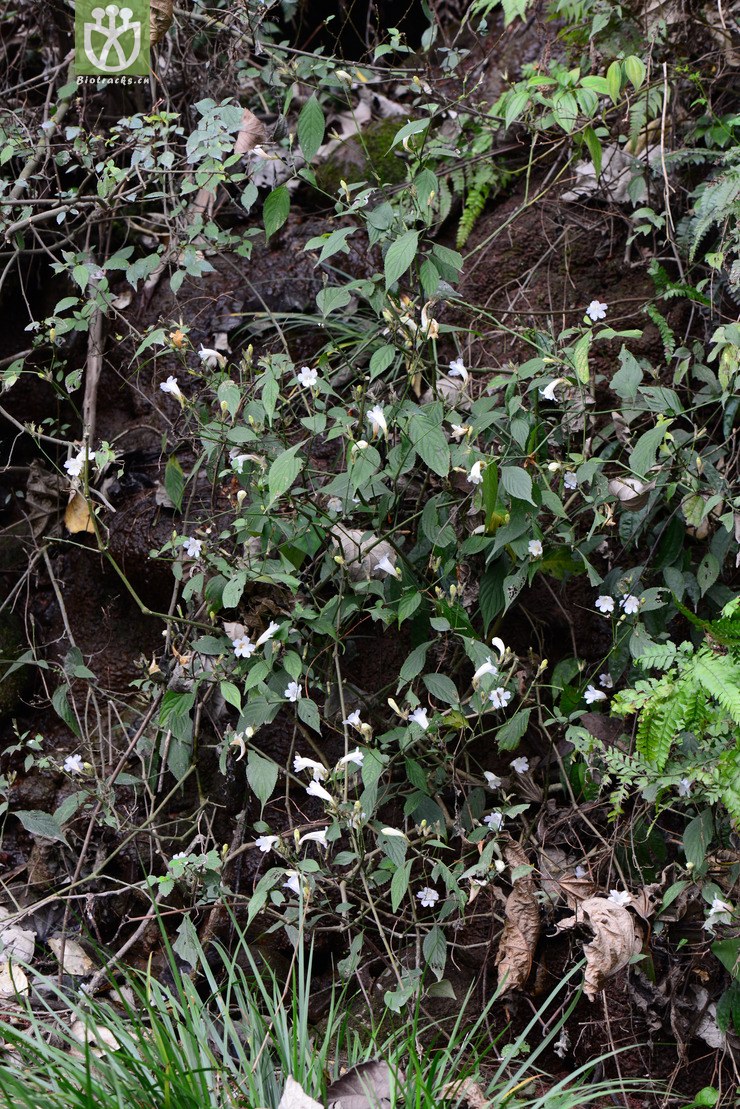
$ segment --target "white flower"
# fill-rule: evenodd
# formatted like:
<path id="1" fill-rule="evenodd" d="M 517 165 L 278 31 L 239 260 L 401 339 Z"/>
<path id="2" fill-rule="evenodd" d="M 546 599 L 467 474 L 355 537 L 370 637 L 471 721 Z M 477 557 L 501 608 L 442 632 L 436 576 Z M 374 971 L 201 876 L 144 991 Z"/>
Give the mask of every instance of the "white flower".
<path id="1" fill-rule="evenodd" d="M 543 551 L 542 541 L 535 539 L 528 542 L 528 552 L 531 557 L 536 558 L 542 557 Z"/>
<path id="2" fill-rule="evenodd" d="M 367 412 L 367 417 L 372 425 L 374 434 L 382 433 L 387 436 L 388 431 L 388 427 L 382 406 L 376 405 Z"/>
<path id="3" fill-rule="evenodd" d="M 78 754 L 66 756 L 63 766 L 65 772 L 75 775 L 83 773 L 84 766 L 82 757 Z"/>
<path id="4" fill-rule="evenodd" d="M 386 826 L 381 829 L 381 833 L 387 836 L 406 839 L 407 838 L 404 832 L 398 829 L 392 827 Z"/>
<path id="5" fill-rule="evenodd" d="M 686 797 L 690 796 L 693 783 L 693 780 L 686 778 L 682 778 L 678 785 L 678 793 L 679 797 Z"/>
<path id="6" fill-rule="evenodd" d="M 337 497 L 329 497 L 327 501 L 327 509 L 330 513 L 339 514 L 343 509 L 343 503 L 341 499 Z"/>
<path id="7" fill-rule="evenodd" d="M 604 614 L 610 614 L 614 612 L 615 604 L 614 599 L 607 595 L 600 595 L 596 600 L 595 607 Z"/>
<path id="8" fill-rule="evenodd" d="M 307 366 L 304 366 L 297 375 L 297 379 L 301 386 L 305 388 L 313 388 L 316 384 L 318 380 L 318 370 Z"/>
<path id="9" fill-rule="evenodd" d="M 718 897 L 714 897 L 710 909 L 709 914 L 703 926 L 704 929 L 712 931 L 717 923 L 731 923 L 730 917 L 734 912 L 733 906 Z"/>
<path id="10" fill-rule="evenodd" d="M 423 887 L 416 895 L 420 902 L 422 907 L 429 908 L 433 907 L 439 899 L 439 893 L 435 890 L 429 887 Z"/>
<path id="11" fill-rule="evenodd" d="M 255 840 L 255 846 L 263 853 L 268 853 L 279 841 L 280 837 L 273 835 L 262 835 Z"/>
<path id="12" fill-rule="evenodd" d="M 501 830 L 503 824 L 504 818 L 502 813 L 498 811 L 493 811 L 483 819 L 483 823 L 487 825 L 490 831 L 497 832 Z"/>
<path id="13" fill-rule="evenodd" d="M 399 571 L 388 555 L 384 555 L 377 563 L 374 569 L 373 573 L 381 572 L 395 577 L 399 576 Z"/>
<path id="14" fill-rule="evenodd" d="M 486 675 L 491 675 L 495 677 L 498 673 L 498 667 L 494 664 L 493 664 L 490 656 L 488 656 L 483 664 L 478 668 L 473 676 L 472 683 L 474 688 L 476 688 L 481 678 Z"/>
<path id="15" fill-rule="evenodd" d="M 549 383 L 545 388 L 540 390 L 540 396 L 547 401 L 557 402 L 558 398 L 555 392 L 556 387 L 564 381 L 564 378 L 557 378 Z"/>
<path id="16" fill-rule="evenodd" d="M 271 621 L 268 627 L 257 639 L 255 646 L 257 648 L 263 645 L 273 638 L 274 634 L 279 630 L 280 624 Z"/>
<path id="17" fill-rule="evenodd" d="M 596 689 L 593 685 L 589 684 L 584 694 L 584 699 L 588 705 L 598 702 L 606 700 L 606 694 L 601 690 Z"/>
<path id="18" fill-rule="evenodd" d="M 284 696 L 291 702 L 296 703 L 302 696 L 302 690 L 300 685 L 295 681 L 291 681 L 288 685 L 284 692 Z"/>
<path id="19" fill-rule="evenodd" d="M 188 557 L 194 559 L 200 558 L 203 544 L 201 540 L 193 537 L 188 537 L 184 543 L 183 548 Z"/>
<path id="20" fill-rule="evenodd" d="M 578 485 L 578 481 L 576 473 L 572 471 L 566 471 L 564 474 L 564 487 L 567 489 L 572 490 L 576 489 Z"/>
<path id="21" fill-rule="evenodd" d="M 85 451 L 83 448 L 76 457 L 68 459 L 64 462 L 64 466 L 70 478 L 79 478 L 84 469 L 86 457 Z"/>
<path id="22" fill-rule="evenodd" d="M 624 594 L 620 602 L 620 606 L 626 615 L 631 615 L 636 613 L 639 611 L 640 601 L 638 597 L 630 594 Z"/>
<path id="23" fill-rule="evenodd" d="M 591 301 L 586 310 L 586 315 L 593 321 L 597 321 L 605 318 L 608 306 L 606 303 L 600 302 L 597 298 Z"/>
<path id="24" fill-rule="evenodd" d="M 294 758 L 293 768 L 296 774 L 308 769 L 312 772 L 314 780 L 322 780 L 326 779 L 328 772 L 322 763 L 302 756 L 296 755 Z"/>
<path id="25" fill-rule="evenodd" d="M 507 649 L 503 641 L 500 637 L 493 637 L 491 641 L 492 646 L 499 652 L 499 660 L 501 661 L 504 657 L 506 653 Z"/>
<path id="26" fill-rule="evenodd" d="M 179 387 L 177 380 L 174 376 L 170 375 L 165 382 L 160 383 L 160 390 L 164 393 L 169 394 L 182 401 L 183 396 Z"/>
<path id="27" fill-rule="evenodd" d="M 429 728 L 429 722 L 426 709 L 420 706 L 413 711 L 409 716 L 409 720 L 418 726 L 425 731 Z"/>
<path id="28" fill-rule="evenodd" d="M 484 774 L 488 788 L 495 790 L 501 787 L 502 781 L 503 780 L 493 773 L 488 771 L 487 770 Z"/>
<path id="29" fill-rule="evenodd" d="M 453 424 L 450 425 L 452 429 L 451 434 L 452 438 L 457 439 L 461 439 L 466 436 L 470 429 L 469 425 Z"/>
<path id="30" fill-rule="evenodd" d="M 328 803 L 334 805 L 334 800 L 330 793 L 314 778 L 310 783 L 306 790 L 307 794 L 310 796 L 319 798 Z"/>
<path id="31" fill-rule="evenodd" d="M 250 658 L 256 649 L 256 645 L 251 641 L 249 637 L 245 635 L 232 640 L 232 644 L 236 658 Z"/>
<path id="32" fill-rule="evenodd" d="M 224 355 L 215 349 L 203 347 L 202 344 L 198 353 L 201 360 L 207 368 L 213 369 L 219 366 L 223 367 L 226 363 L 226 359 Z"/>
<path id="33" fill-rule="evenodd" d="M 466 384 L 469 378 L 469 374 L 461 357 L 458 357 L 457 359 L 449 363 L 449 377 L 459 377 L 463 379 L 463 383 Z"/>
<path id="34" fill-rule="evenodd" d="M 529 763 L 527 758 L 522 756 L 513 760 L 510 765 L 515 772 L 520 775 L 526 773 L 529 769 Z"/>
<path id="35" fill-rule="evenodd" d="M 327 837 L 328 827 L 321 830 L 307 833 L 301 836 L 298 841 L 299 846 L 306 842 L 316 842 L 325 849 L 328 849 Z"/>
<path id="36" fill-rule="evenodd" d="M 301 891 L 301 886 L 298 871 L 290 870 L 285 872 L 287 880 L 282 884 L 297 895 L 299 895 Z"/>
<path id="37" fill-rule="evenodd" d="M 495 710 L 496 709 L 502 709 L 506 707 L 512 696 L 511 692 L 502 687 L 498 687 L 489 693 L 488 698 Z"/>
<path id="38" fill-rule="evenodd" d="M 583 879 L 587 877 L 587 872 L 585 868 L 581 865 L 577 865 L 574 872 L 577 879 Z"/>
<path id="39" fill-rule="evenodd" d="M 343 724 L 360 730 L 361 726 L 360 710 L 355 710 L 345 719 L 342 722 Z"/>
<path id="40" fill-rule="evenodd" d="M 624 907 L 632 903 L 632 895 L 627 891 L 621 891 L 613 888 L 609 893 L 608 900 L 622 907 Z"/>
<path id="41" fill-rule="evenodd" d="M 338 760 L 337 767 L 348 765 L 352 763 L 358 767 L 362 767 L 364 760 L 364 753 L 357 747 L 352 751 Z"/>
<path id="42" fill-rule="evenodd" d="M 485 461 L 479 460 L 473 464 L 467 477 L 467 482 L 477 486 L 483 482 L 483 475 L 482 471 L 485 466 Z"/>
<path id="43" fill-rule="evenodd" d="M 599 675 L 599 684 L 605 689 L 609 689 L 613 688 L 613 680 L 611 676 L 607 671 Z"/>

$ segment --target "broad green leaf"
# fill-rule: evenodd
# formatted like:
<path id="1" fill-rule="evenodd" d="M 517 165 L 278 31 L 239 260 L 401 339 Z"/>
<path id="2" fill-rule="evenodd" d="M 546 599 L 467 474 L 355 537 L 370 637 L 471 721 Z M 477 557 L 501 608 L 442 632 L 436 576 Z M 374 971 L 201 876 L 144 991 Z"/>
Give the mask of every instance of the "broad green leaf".
<path id="1" fill-rule="evenodd" d="M 266 197 L 263 207 L 263 220 L 267 240 L 286 222 L 290 207 L 290 197 L 286 185 L 281 185 L 276 188 Z"/>
<path id="2" fill-rule="evenodd" d="M 387 344 L 378 348 L 374 351 L 370 360 L 370 380 L 372 381 L 382 373 L 393 363 L 397 352 L 394 346 Z"/>
<path id="3" fill-rule="evenodd" d="M 221 694 L 226 702 L 234 707 L 240 712 L 242 708 L 241 701 L 241 693 L 237 686 L 230 681 L 222 680 L 219 687 Z"/>
<path id="4" fill-rule="evenodd" d="M 238 605 L 244 590 L 246 583 L 246 571 L 237 571 L 229 580 L 223 590 L 222 597 L 222 604 L 225 609 L 233 609 Z"/>
<path id="5" fill-rule="evenodd" d="M 275 789 L 278 777 L 278 768 L 275 762 L 260 755 L 255 750 L 249 750 L 247 758 L 247 780 L 252 790 L 264 807 Z"/>
<path id="6" fill-rule="evenodd" d="M 436 673 L 437 674 L 425 674 L 423 678 L 424 684 L 429 692 L 435 699 L 440 700 L 450 705 L 455 705 L 459 704 L 459 695 L 456 687 L 453 681 L 445 675 Z"/>
<path id="7" fill-rule="evenodd" d="M 420 674 L 425 664 L 426 656 L 430 643 L 426 642 L 415 648 L 408 656 L 403 664 L 399 673 L 399 689 L 405 684 L 409 683 Z"/>
<path id="8" fill-rule="evenodd" d="M 397 132 L 394 137 L 390 147 L 391 150 L 406 139 L 423 132 L 429 127 L 430 119 L 417 119 L 403 125 Z"/>
<path id="9" fill-rule="evenodd" d="M 217 398 L 220 404 L 229 414 L 233 418 L 235 417 L 239 408 L 241 401 L 241 394 L 239 389 L 235 382 L 228 379 L 220 383 L 217 392 Z"/>
<path id="10" fill-rule="evenodd" d="M 321 723 L 318 708 L 315 702 L 309 698 L 303 697 L 297 703 L 297 713 L 299 718 L 313 730 L 320 734 L 321 732 Z"/>
<path id="11" fill-rule="evenodd" d="M 522 467 L 510 466 L 504 466 L 501 470 L 501 483 L 508 494 L 512 497 L 533 504 L 535 503 L 532 496 L 532 480 L 529 474 Z"/>
<path id="12" fill-rule="evenodd" d="M 589 352 L 593 333 L 589 330 L 579 338 L 573 349 L 573 362 L 577 377 L 581 384 L 587 385 L 589 381 Z"/>
<path id="13" fill-rule="evenodd" d="M 619 355 L 621 364 L 620 368 L 611 379 L 610 387 L 622 400 L 632 400 L 636 397 L 638 389 L 644 377 L 643 371 L 636 359 L 624 346 Z"/>
<path id="14" fill-rule="evenodd" d="M 669 421 L 659 421 L 655 426 L 644 433 L 638 440 L 630 456 L 630 467 L 633 473 L 639 477 L 644 477 L 650 468 L 655 465 L 657 452 L 670 425 Z"/>
<path id="15" fill-rule="evenodd" d="M 397 868 L 392 878 L 390 887 L 391 897 L 391 906 L 394 913 L 397 911 L 409 888 L 409 884 L 412 860 L 408 860 L 403 866 Z"/>
<path id="16" fill-rule="evenodd" d="M 177 511 L 182 511 L 182 500 L 184 491 L 185 481 L 183 470 L 176 456 L 172 456 L 167 461 L 165 468 L 164 484 L 167 495 Z"/>
<path id="17" fill-rule="evenodd" d="M 442 477 L 446 477 L 449 473 L 451 461 L 449 445 L 441 426 L 434 419 L 422 412 L 413 416 L 409 423 L 409 434 L 414 447 L 424 463 L 435 473 Z"/>
<path id="18" fill-rule="evenodd" d="M 609 67 L 606 78 L 609 95 L 614 105 L 618 104 L 620 96 L 622 80 L 622 70 L 619 61 L 614 61 Z"/>
<path id="19" fill-rule="evenodd" d="M 408 269 L 416 256 L 418 248 L 419 232 L 410 230 L 402 235 L 390 245 L 385 256 L 384 267 L 386 289 L 391 288 Z"/>
<path id="20" fill-rule="evenodd" d="M 602 166 L 602 147 L 599 139 L 590 125 L 585 128 L 583 137 L 593 163 L 596 176 L 600 177 Z"/>
<path id="21" fill-rule="evenodd" d="M 696 871 L 704 865 L 708 848 L 712 840 L 714 832 L 711 808 L 706 808 L 697 816 L 691 820 L 684 830 L 683 839 L 683 845 L 686 859 Z"/>
<path id="22" fill-rule="evenodd" d="M 302 444 L 297 444 L 281 454 L 271 465 L 268 476 L 269 504 L 271 505 L 290 488 L 300 472 L 304 464 L 304 459 L 297 456 Z"/>
<path id="23" fill-rule="evenodd" d="M 300 146 L 307 163 L 312 161 L 323 141 L 325 130 L 325 122 L 323 112 L 315 94 L 303 105 L 297 123 L 297 133 Z"/>
<path id="24" fill-rule="evenodd" d="M 623 65 L 625 74 L 636 90 L 639 90 L 644 82 L 646 74 L 646 67 L 642 59 L 635 55 L 630 55 L 624 60 Z"/>
<path id="25" fill-rule="evenodd" d="M 447 942 L 443 930 L 435 924 L 424 938 L 422 949 L 425 961 L 432 971 L 438 981 L 442 979 L 447 958 Z"/>
<path id="26" fill-rule="evenodd" d="M 39 810 L 19 810 L 14 813 L 21 823 L 26 831 L 35 836 L 62 843 L 69 847 L 65 834 L 58 820 L 50 814 Z"/>
<path id="27" fill-rule="evenodd" d="M 346 287 L 328 286 L 318 293 L 316 297 L 317 305 L 323 316 L 327 316 L 337 309 L 346 306 L 352 298 L 352 293 Z"/>
<path id="28" fill-rule="evenodd" d="M 528 89 L 516 89 L 507 95 L 505 103 L 504 121 L 507 129 L 510 125 L 522 116 L 530 101 L 530 95 Z"/>

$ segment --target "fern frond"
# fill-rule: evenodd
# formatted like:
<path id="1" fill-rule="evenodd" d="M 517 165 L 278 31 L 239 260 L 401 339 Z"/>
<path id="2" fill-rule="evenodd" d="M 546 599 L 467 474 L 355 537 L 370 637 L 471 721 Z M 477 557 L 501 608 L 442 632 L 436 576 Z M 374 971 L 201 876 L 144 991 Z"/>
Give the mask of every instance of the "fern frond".
<path id="1" fill-rule="evenodd" d="M 670 361 L 675 350 L 676 345 L 674 332 L 673 332 L 664 316 L 656 309 L 654 305 L 646 305 L 645 312 L 658 329 L 663 344 L 666 361 Z"/>
<path id="2" fill-rule="evenodd" d="M 656 685 L 653 696 L 641 714 L 636 735 L 636 747 L 638 752 L 647 762 L 658 770 L 663 770 L 668 760 L 674 740 L 686 726 L 687 717 L 693 713 L 695 686 L 690 679 L 684 678 L 679 681 L 664 680 Z"/>
<path id="3" fill-rule="evenodd" d="M 484 208 L 491 189 L 492 181 L 489 180 L 471 188 L 466 199 L 458 227 L 456 238 L 456 246 L 459 251 L 466 243 L 473 228 Z"/>
<path id="4" fill-rule="evenodd" d="M 740 724 L 740 664 L 728 655 L 717 655 L 706 649 L 701 649 L 694 658 L 691 667 L 691 674 L 700 684 L 709 696 L 714 698 L 739 726 Z"/>

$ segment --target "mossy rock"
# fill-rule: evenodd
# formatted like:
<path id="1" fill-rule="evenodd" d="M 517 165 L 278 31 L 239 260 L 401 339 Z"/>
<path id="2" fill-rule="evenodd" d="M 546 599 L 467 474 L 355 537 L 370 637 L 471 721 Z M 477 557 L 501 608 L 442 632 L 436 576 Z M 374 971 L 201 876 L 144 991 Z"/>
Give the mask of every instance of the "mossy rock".
<path id="1" fill-rule="evenodd" d="M 319 188 L 333 196 L 337 195 L 344 180 L 347 184 L 367 181 L 370 185 L 383 184 L 399 184 L 406 179 L 406 161 L 397 148 L 390 149 L 394 138 L 401 126 L 408 121 L 404 115 L 372 122 L 359 133 L 344 140 L 322 164 L 316 167 L 315 174 Z"/>
<path id="2" fill-rule="evenodd" d="M 20 667 L 6 678 L 6 674 L 13 662 L 23 654 L 27 647 L 20 619 L 13 612 L 3 611 L 0 615 L 0 718 L 8 716 L 15 710 L 28 687 L 30 679 L 30 668 L 26 666 Z"/>

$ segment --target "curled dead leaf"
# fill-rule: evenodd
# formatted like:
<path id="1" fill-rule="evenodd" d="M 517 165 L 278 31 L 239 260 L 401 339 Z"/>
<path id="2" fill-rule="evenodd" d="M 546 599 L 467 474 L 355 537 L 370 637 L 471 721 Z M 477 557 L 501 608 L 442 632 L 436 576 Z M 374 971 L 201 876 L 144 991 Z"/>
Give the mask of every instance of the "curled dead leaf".
<path id="1" fill-rule="evenodd" d="M 305 1092 L 298 1082 L 290 1076 L 287 1079 L 284 1091 L 277 1109 L 323 1109 L 323 1106 L 308 1095 Z"/>
<path id="2" fill-rule="evenodd" d="M 535 887 L 531 876 L 526 875 L 516 881 L 506 902 L 504 927 L 500 938 L 496 961 L 499 987 L 503 986 L 508 991 L 521 988 L 529 976 L 534 954 L 541 930 L 540 908 L 535 895 Z M 512 842 L 504 846 L 504 856 L 511 869 L 528 865 L 527 857 L 520 844 Z"/>
<path id="3" fill-rule="evenodd" d="M 154 45 L 162 39 L 173 22 L 173 16 L 174 0 L 150 0 L 150 45 Z"/>
<path id="4" fill-rule="evenodd" d="M 332 1083 L 327 1092 L 328 1109 L 389 1109 L 393 1101 L 393 1087 L 404 1080 L 399 1071 L 395 1076 L 387 1063 L 382 1060 L 372 1060 L 351 1068 L 348 1072 Z"/>
<path id="5" fill-rule="evenodd" d="M 95 530 L 92 518 L 88 504 L 83 495 L 78 491 L 73 491 L 65 511 L 64 522 L 67 529 L 71 534 L 84 533 L 94 534 Z"/>
<path id="6" fill-rule="evenodd" d="M 656 482 L 643 483 L 637 478 L 628 477 L 612 479 L 608 483 L 609 492 L 619 500 L 623 508 L 627 511 L 638 511 L 644 507 L 648 500 L 650 491 L 655 488 Z"/>
<path id="7" fill-rule="evenodd" d="M 0 964 L 0 999 L 7 999 L 17 995 L 28 993 L 30 988 L 27 976 L 22 968 L 12 963 L 12 961 L 3 960 Z"/>
<path id="8" fill-rule="evenodd" d="M 234 147 L 234 154 L 242 156 L 252 150 L 256 145 L 260 145 L 266 142 L 268 138 L 265 126 L 249 109 L 244 109 L 241 123 Z"/>
<path id="9" fill-rule="evenodd" d="M 58 961 L 62 962 L 64 973 L 74 976 L 84 976 L 91 972 L 94 964 L 78 942 L 68 939 L 64 943 L 61 936 L 49 938 L 47 942 Z"/>
<path id="10" fill-rule="evenodd" d="M 632 956 L 638 954 L 642 947 L 642 938 L 637 932 L 635 919 L 626 908 L 603 897 L 591 897 L 583 901 L 576 909 L 575 914 L 558 923 L 558 932 L 586 923 L 594 933 L 593 942 L 583 945 L 586 958 L 586 969 L 584 981 L 584 993 L 593 1001 L 608 979 L 627 966 Z"/>
<path id="11" fill-rule="evenodd" d="M 358 529 L 348 529 L 336 524 L 331 532 L 334 543 L 340 547 L 348 575 L 352 581 L 369 580 L 374 574 L 383 572 L 379 564 L 385 560 L 395 567 L 397 555 L 395 551 L 387 541 L 379 541 L 376 536 Z"/>

